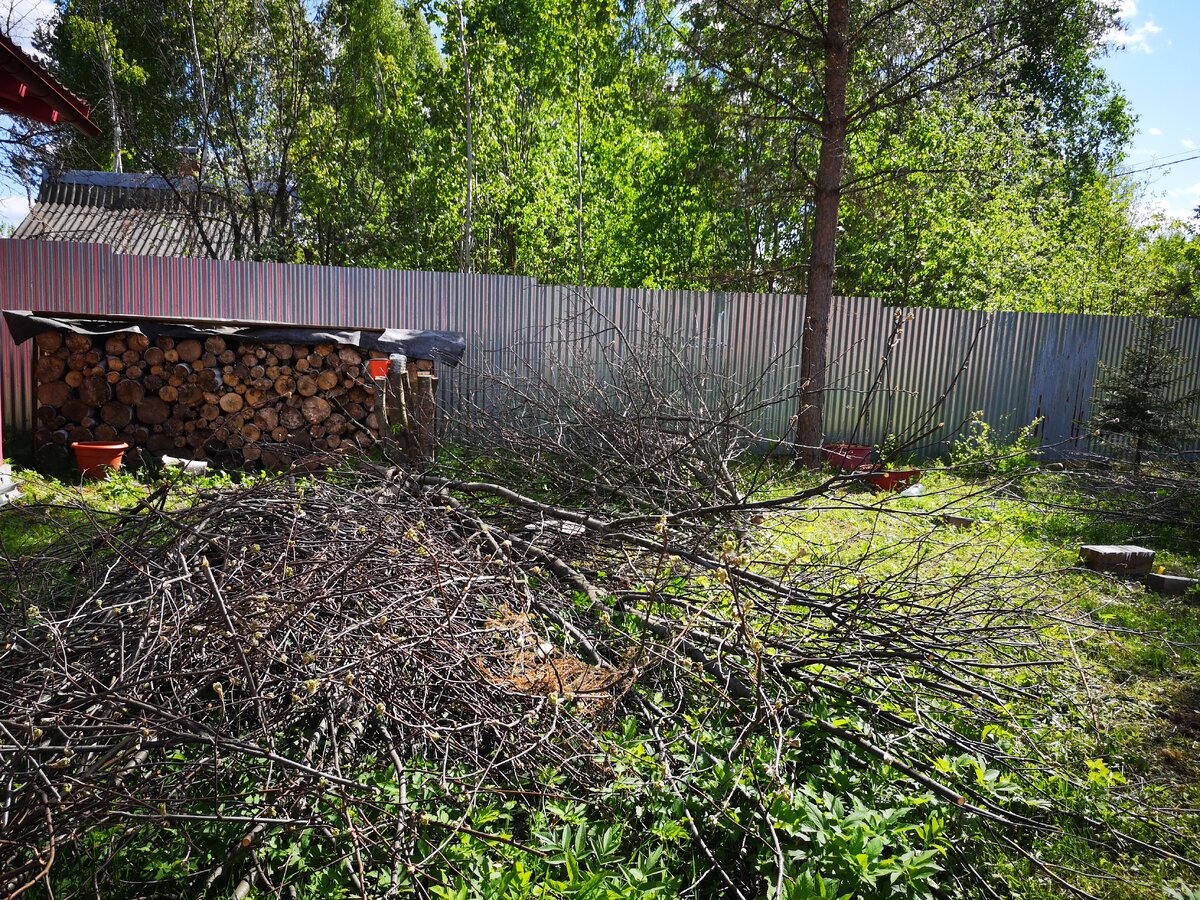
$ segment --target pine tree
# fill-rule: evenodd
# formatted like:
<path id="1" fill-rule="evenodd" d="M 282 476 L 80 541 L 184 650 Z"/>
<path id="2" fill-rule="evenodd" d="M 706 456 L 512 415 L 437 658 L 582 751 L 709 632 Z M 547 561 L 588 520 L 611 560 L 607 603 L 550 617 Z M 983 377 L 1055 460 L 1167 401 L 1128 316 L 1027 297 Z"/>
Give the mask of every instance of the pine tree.
<path id="1" fill-rule="evenodd" d="M 1119 367 L 1110 367 L 1102 363 L 1092 406 L 1091 427 L 1105 434 L 1126 436 L 1134 440 L 1134 468 L 1139 469 L 1145 452 L 1153 447 L 1176 448 L 1189 438 L 1194 439 L 1200 426 L 1192 414 L 1191 407 L 1200 397 L 1200 389 L 1184 390 L 1191 377 L 1188 368 L 1190 361 L 1180 346 L 1171 342 L 1173 327 L 1165 320 L 1151 318 L 1140 324 L 1134 340 L 1126 349 Z"/>

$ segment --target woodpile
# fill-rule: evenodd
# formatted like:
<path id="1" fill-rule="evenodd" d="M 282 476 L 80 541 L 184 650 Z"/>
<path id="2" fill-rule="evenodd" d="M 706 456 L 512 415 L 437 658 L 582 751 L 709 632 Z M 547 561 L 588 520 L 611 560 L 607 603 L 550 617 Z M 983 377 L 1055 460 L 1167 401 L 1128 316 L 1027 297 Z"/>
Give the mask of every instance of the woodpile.
<path id="1" fill-rule="evenodd" d="M 388 413 L 366 364 L 368 353 L 349 345 L 228 342 L 222 337 L 149 339 L 136 333 L 95 336 L 52 330 L 36 336 L 35 373 L 37 408 L 35 447 L 44 455 L 78 440 L 121 440 L 148 454 L 208 458 L 230 465 L 251 464 L 277 469 L 314 454 L 363 450 L 377 442 Z M 412 444 L 432 448 L 433 421 L 432 362 L 413 361 L 406 376 L 392 377 L 399 399 L 417 386 L 403 413 L 430 417 L 412 428 Z"/>

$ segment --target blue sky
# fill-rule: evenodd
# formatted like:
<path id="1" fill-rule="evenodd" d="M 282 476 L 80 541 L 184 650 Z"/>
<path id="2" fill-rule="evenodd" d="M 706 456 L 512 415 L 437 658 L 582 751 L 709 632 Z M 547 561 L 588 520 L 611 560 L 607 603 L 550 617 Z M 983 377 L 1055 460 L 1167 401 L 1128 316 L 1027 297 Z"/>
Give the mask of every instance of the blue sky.
<path id="1" fill-rule="evenodd" d="M 1126 26 L 1121 33 L 1110 35 L 1109 52 L 1102 62 L 1107 72 L 1123 89 L 1138 120 L 1138 129 L 1124 168 L 1129 171 L 1150 166 L 1165 166 L 1134 173 L 1144 186 L 1144 203 L 1179 218 L 1188 218 L 1200 202 L 1200 0 L 1121 0 L 1121 17 Z"/>
<path id="2" fill-rule="evenodd" d="M 1124 166 L 1143 184 L 1143 206 L 1180 218 L 1189 218 L 1200 202 L 1200 0 L 1118 0 L 1124 28 L 1107 36 L 1102 65 L 1127 94 L 1139 128 Z M 0 27 L 25 47 L 39 19 L 53 12 L 53 0 L 0 0 Z M 23 187 L 7 182 L 0 173 L 0 223 L 17 224 L 29 207 Z"/>

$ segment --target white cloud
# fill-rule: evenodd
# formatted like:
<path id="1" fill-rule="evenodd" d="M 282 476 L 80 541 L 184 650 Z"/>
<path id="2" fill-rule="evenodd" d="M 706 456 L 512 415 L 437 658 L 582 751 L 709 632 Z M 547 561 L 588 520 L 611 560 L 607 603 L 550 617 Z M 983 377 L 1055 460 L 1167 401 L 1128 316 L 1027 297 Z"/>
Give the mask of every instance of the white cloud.
<path id="1" fill-rule="evenodd" d="M 37 27 L 45 20 L 55 15 L 56 10 L 53 0 L 0 0 L 0 28 L 17 44 L 27 50 L 32 49 L 32 37 Z"/>
<path id="2" fill-rule="evenodd" d="M 29 211 L 30 204 L 25 194 L 0 197 L 0 225 L 15 226 L 21 222 Z"/>
<path id="3" fill-rule="evenodd" d="M 1195 150 L 1197 146 L 1194 140 L 1188 139 L 1181 139 L 1181 144 L 1184 148 L 1188 150 Z"/>
<path id="4" fill-rule="evenodd" d="M 1108 32 L 1108 42 L 1117 47 L 1134 52 L 1153 53 L 1149 39 L 1162 31 L 1161 27 L 1151 20 L 1130 31 L 1119 29 Z"/>
<path id="5" fill-rule="evenodd" d="M 1164 217 L 1169 220 L 1188 221 L 1192 218 L 1196 203 L 1189 201 L 1180 202 L 1160 195 L 1155 195 L 1144 199 L 1139 203 L 1141 214 L 1151 219 L 1157 216 Z M 1174 196 L 1180 192 L 1171 190 L 1170 194 Z M 1200 188 L 1197 184 L 1195 188 Z"/>
<path id="6" fill-rule="evenodd" d="M 1106 44 L 1133 52 L 1153 53 L 1153 49 L 1149 39 L 1163 30 L 1151 19 L 1139 24 L 1134 21 L 1138 16 L 1138 8 L 1136 0 L 1118 0 L 1116 14 L 1121 24 L 1104 33 L 1100 39 L 1102 44 Z"/>
<path id="7" fill-rule="evenodd" d="M 1183 194 L 1189 196 L 1195 196 L 1200 197 L 1200 181 L 1181 191 Z"/>
<path id="8" fill-rule="evenodd" d="M 1161 136 L 1163 133 L 1161 129 L 1157 128 L 1151 128 L 1146 131 L 1149 136 Z"/>

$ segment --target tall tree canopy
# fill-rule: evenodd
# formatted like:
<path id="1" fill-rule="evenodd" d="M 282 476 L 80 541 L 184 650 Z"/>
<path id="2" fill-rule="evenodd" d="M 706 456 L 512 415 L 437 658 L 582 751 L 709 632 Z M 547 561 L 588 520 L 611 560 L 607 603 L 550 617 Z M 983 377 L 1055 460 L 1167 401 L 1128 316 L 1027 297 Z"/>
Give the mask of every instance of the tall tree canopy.
<path id="1" fill-rule="evenodd" d="M 1112 4 L 1101 0 L 1006 0 L 999 2 L 880 0 L 704 0 L 682 5 L 653 0 L 426 0 L 255 0 L 198 0 L 150 7 L 130 0 L 58 0 L 58 18 L 44 29 L 39 44 L 58 74 L 94 104 L 108 134 L 92 142 L 71 133 L 24 135 L 23 173 L 32 180 L 35 159 L 54 166 L 176 173 L 183 147 L 196 147 L 201 182 L 233 210 L 239 253 L 254 258 L 520 274 L 556 282 L 808 292 L 817 306 L 832 292 L 872 294 L 897 303 L 1107 312 L 1146 308 L 1194 309 L 1193 238 L 1139 220 L 1134 187 L 1113 176 L 1131 132 L 1132 116 L 1097 64 L 1100 34 L 1113 24 Z M 830 36 L 845 35 L 845 136 L 826 141 Z M 812 240 L 823 207 L 820 247 Z"/>

